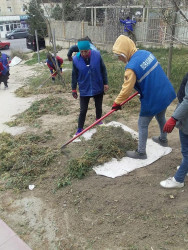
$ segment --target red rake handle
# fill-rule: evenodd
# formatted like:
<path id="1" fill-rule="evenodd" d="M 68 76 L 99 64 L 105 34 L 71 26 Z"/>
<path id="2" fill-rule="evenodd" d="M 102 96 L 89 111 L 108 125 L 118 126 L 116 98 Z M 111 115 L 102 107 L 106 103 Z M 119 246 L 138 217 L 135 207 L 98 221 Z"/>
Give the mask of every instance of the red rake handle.
<path id="1" fill-rule="evenodd" d="M 113 109 L 99 119 L 92 124 L 86 128 L 81 132 L 77 135 L 75 136 L 66 143 L 65 144 L 61 146 L 61 150 L 62 149 L 67 145 L 73 141 L 77 138 L 79 137 L 87 131 L 93 127 L 105 118 L 111 114 L 115 111 L 117 110 Z M 122 106 L 135 96 L 139 93 L 137 92 L 136 92 L 128 98 L 123 102 L 119 105 Z"/>

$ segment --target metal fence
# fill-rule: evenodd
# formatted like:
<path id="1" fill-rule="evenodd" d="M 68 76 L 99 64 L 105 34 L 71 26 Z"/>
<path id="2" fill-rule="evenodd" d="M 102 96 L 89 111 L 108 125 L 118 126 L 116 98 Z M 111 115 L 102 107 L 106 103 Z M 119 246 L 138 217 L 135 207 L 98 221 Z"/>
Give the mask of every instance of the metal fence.
<path id="1" fill-rule="evenodd" d="M 51 26 L 55 31 L 57 41 L 61 41 L 76 40 L 80 38 L 85 36 L 89 36 L 94 43 L 106 45 L 107 44 L 112 44 L 120 34 L 126 34 L 124 31 L 124 27 L 115 17 L 110 20 L 106 20 L 102 25 L 100 24 L 92 25 L 87 22 L 81 21 L 69 21 L 65 22 L 61 21 L 52 21 Z M 146 45 L 152 44 L 156 45 L 167 46 L 171 40 L 171 30 L 167 24 L 163 20 L 159 18 L 149 18 L 147 21 L 143 20 L 137 22 L 135 26 L 134 31 L 136 38 L 137 43 L 142 43 Z M 175 31 L 174 42 L 179 45 L 188 45 L 188 23 L 187 23 L 179 18 L 177 20 Z"/>
<path id="2" fill-rule="evenodd" d="M 162 45 L 168 45 L 169 43 L 172 39 L 171 33 L 171 29 L 163 20 L 158 18 L 159 19 L 154 18 L 156 19 L 150 19 L 146 22 L 137 23 L 136 26 L 135 32 L 137 37 L 137 42 L 145 43 L 149 44 L 150 43 Z M 178 45 L 188 45 L 188 23 L 184 22 L 177 22 L 175 26 L 175 34 L 173 38 L 174 39 L 174 43 Z"/>

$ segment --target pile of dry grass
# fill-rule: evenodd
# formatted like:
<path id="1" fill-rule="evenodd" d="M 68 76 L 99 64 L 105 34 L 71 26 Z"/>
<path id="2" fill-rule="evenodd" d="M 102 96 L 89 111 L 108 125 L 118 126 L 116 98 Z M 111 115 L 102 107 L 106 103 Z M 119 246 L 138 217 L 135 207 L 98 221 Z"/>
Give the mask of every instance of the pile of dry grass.
<path id="1" fill-rule="evenodd" d="M 58 187 L 65 186 L 71 184 L 71 181 L 76 178 L 80 179 L 87 175 L 88 172 L 95 166 L 108 162 L 113 158 L 120 159 L 125 156 L 125 152 L 128 150 L 132 150 L 136 148 L 136 141 L 132 137 L 130 133 L 126 132 L 120 127 L 115 127 L 111 126 L 105 127 L 106 126 L 99 126 L 96 133 L 93 135 L 92 140 L 86 141 L 82 141 L 79 146 L 79 151 L 81 148 L 82 154 L 80 151 L 80 157 L 78 157 L 69 161 L 67 166 L 67 170 L 59 180 L 58 183 Z"/>
<path id="2" fill-rule="evenodd" d="M 28 185 L 45 172 L 47 168 L 59 153 L 56 149 L 52 149 L 44 144 L 53 138 L 51 131 L 47 131 L 41 135 L 29 134 L 25 134 L 21 135 L 13 136 L 7 133 L 0 133 L 0 169 L 1 177 L 3 177 L 1 181 L 1 188 L 5 188 L 24 189 L 28 187 Z"/>

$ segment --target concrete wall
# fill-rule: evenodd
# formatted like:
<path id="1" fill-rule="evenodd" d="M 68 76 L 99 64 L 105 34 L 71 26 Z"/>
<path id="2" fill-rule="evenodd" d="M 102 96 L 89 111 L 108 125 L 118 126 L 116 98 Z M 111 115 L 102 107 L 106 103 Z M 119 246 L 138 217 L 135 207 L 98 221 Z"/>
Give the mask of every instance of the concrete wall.
<path id="1" fill-rule="evenodd" d="M 92 41 L 95 45 L 97 47 L 103 50 L 110 51 L 111 51 L 112 47 L 113 44 L 117 37 L 121 34 L 116 28 L 114 30 L 114 25 L 109 23 L 109 25 L 107 26 L 90 26 L 87 22 L 69 21 L 65 22 L 61 21 L 53 21 L 51 24 L 51 28 L 52 32 L 55 31 L 56 44 L 61 46 L 64 48 L 68 48 L 72 45 L 76 44 L 78 39 L 83 38 L 81 37 L 89 36 Z M 46 40 L 46 44 L 50 46 L 50 33 L 49 36 Z M 122 28 L 122 30 L 123 35 L 124 33 Z"/>
<path id="2" fill-rule="evenodd" d="M 112 51 L 112 47 L 115 41 L 120 34 L 126 34 L 124 31 L 124 26 L 117 21 L 112 19 L 107 21 L 101 26 L 93 26 L 88 24 L 88 22 L 70 21 L 65 22 L 63 21 L 51 21 L 51 27 L 52 31 L 55 31 L 56 43 L 64 48 L 69 48 L 71 45 L 76 44 L 77 40 L 88 35 L 96 47 L 100 49 L 108 51 Z M 155 18 L 153 19 L 148 19 L 148 21 L 137 22 L 135 26 L 134 31 L 136 37 L 137 45 L 151 46 L 156 47 L 169 47 L 170 32 L 167 28 L 165 23 L 160 19 Z M 184 23 L 176 27 L 176 40 L 175 46 L 180 47 L 183 45 L 188 45 L 188 24 Z M 46 44 L 50 45 L 49 41 L 50 35 L 46 40 Z"/>

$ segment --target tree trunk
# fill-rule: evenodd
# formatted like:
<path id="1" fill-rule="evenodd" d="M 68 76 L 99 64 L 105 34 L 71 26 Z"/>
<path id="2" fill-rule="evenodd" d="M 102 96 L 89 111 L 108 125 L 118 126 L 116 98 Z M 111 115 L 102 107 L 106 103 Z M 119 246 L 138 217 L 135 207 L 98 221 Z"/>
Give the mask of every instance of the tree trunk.
<path id="1" fill-rule="evenodd" d="M 167 77 L 170 79 L 171 75 L 172 58 L 173 53 L 173 49 L 174 41 L 175 31 L 177 16 L 177 12 L 175 12 L 172 19 L 172 25 L 171 34 L 171 38 L 169 50 L 168 59 Z"/>

